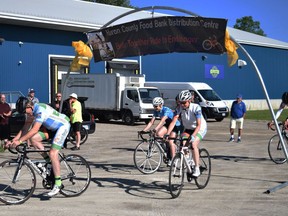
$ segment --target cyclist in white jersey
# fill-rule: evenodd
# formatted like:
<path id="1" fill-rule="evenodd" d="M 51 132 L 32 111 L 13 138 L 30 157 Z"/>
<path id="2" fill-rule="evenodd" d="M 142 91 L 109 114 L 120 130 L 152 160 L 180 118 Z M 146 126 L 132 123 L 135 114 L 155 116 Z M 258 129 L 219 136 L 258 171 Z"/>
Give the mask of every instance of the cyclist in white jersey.
<path id="1" fill-rule="evenodd" d="M 176 109 L 176 113 L 168 129 L 167 133 L 168 135 L 174 126 L 176 121 L 180 118 L 184 127 L 184 132 L 180 135 L 183 137 L 191 137 L 190 143 L 192 142 L 193 151 L 192 151 L 195 162 L 195 169 L 192 175 L 196 177 L 200 176 L 199 161 L 199 153 L 198 146 L 200 142 L 206 134 L 207 130 L 207 124 L 202 114 L 201 107 L 197 104 L 196 104 L 191 101 L 192 97 L 190 90 L 185 90 L 180 92 L 178 99 L 181 105 L 179 109 Z"/>
<path id="2" fill-rule="evenodd" d="M 41 126 L 43 126 L 53 133 L 55 135 L 53 139 L 51 148 L 49 152 L 49 157 L 46 153 L 41 155 L 45 158 L 46 162 L 47 161 L 51 160 L 53 170 L 55 178 L 55 183 L 53 188 L 48 194 L 48 196 L 53 196 L 57 194 L 60 190 L 62 186 L 60 175 L 60 164 L 58 156 L 58 152 L 62 147 L 70 129 L 70 125 L 69 118 L 65 115 L 58 112 L 51 107 L 45 104 L 39 103 L 40 104 L 29 101 L 25 105 L 25 110 L 27 115 L 34 116 L 35 120 L 32 127 L 26 134 L 22 136 L 21 131 L 18 133 L 12 141 L 7 143 L 7 148 L 10 144 L 13 148 L 14 147 L 20 144 L 24 141 L 30 140 L 31 144 L 37 149 L 43 150 L 44 148 L 42 141 L 47 138 L 43 134 L 40 130 Z"/>

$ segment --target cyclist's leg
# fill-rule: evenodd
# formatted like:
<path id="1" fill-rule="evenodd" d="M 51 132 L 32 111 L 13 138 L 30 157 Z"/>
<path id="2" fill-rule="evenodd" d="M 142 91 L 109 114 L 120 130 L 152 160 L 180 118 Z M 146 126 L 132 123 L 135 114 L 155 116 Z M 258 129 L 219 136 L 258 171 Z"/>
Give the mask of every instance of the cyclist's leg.
<path id="1" fill-rule="evenodd" d="M 167 133 L 167 128 L 164 126 L 162 126 L 157 132 L 157 136 L 162 137 Z"/>
<path id="2" fill-rule="evenodd" d="M 205 128 L 200 128 L 199 132 L 196 134 L 195 139 L 192 143 L 192 152 L 195 164 L 195 170 L 196 174 L 194 175 L 194 172 L 193 174 L 195 177 L 196 175 L 196 177 L 200 175 L 200 169 L 199 171 L 200 163 L 200 158 L 198 146 L 199 144 L 202 140 L 206 134 L 207 130 L 206 126 Z"/>
<path id="3" fill-rule="evenodd" d="M 52 146 L 49 152 L 50 157 L 54 175 L 55 177 L 55 182 L 54 187 L 51 192 L 48 193 L 49 196 L 53 196 L 57 194 L 60 191 L 62 182 L 61 183 L 60 172 L 61 174 L 60 167 L 60 162 L 58 156 L 59 150 L 61 150 L 65 141 L 66 138 L 69 132 L 70 126 L 70 124 L 68 124 L 60 127 L 57 131 L 54 137 L 52 142 Z"/>
<path id="4" fill-rule="evenodd" d="M 37 133 L 29 139 L 30 144 L 35 148 L 39 150 L 44 150 L 44 146 L 42 142 L 43 140 L 47 140 L 49 137 L 48 133 L 46 132 L 40 131 Z M 49 155 L 46 152 L 42 152 L 40 153 L 43 158 L 47 161 L 51 160 L 49 159 Z"/>
<path id="5" fill-rule="evenodd" d="M 175 147 L 174 140 L 169 140 L 169 143 L 170 149 L 171 158 L 172 160 L 175 155 L 176 150 Z M 174 138 L 176 137 L 177 133 L 178 132 L 172 131 L 169 136 L 169 137 Z"/>

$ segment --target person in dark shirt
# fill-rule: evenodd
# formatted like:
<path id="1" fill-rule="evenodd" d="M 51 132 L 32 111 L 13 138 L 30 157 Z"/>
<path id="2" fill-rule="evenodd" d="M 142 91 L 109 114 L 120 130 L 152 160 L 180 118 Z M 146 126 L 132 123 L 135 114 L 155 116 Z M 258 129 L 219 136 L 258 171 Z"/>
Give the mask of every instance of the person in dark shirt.
<path id="1" fill-rule="evenodd" d="M 10 134 L 9 117 L 10 117 L 12 113 L 10 105 L 6 102 L 6 98 L 5 94 L 0 94 L 0 140 L 9 139 L 10 139 Z"/>
<path id="2" fill-rule="evenodd" d="M 229 142 L 234 142 L 234 131 L 237 125 L 238 127 L 238 137 L 237 141 L 238 143 L 241 142 L 241 136 L 243 128 L 244 119 L 246 112 L 246 106 L 244 102 L 242 100 L 242 96 L 243 95 L 239 94 L 237 95 L 237 99 L 232 103 L 231 110 L 230 130 L 230 137 Z"/>

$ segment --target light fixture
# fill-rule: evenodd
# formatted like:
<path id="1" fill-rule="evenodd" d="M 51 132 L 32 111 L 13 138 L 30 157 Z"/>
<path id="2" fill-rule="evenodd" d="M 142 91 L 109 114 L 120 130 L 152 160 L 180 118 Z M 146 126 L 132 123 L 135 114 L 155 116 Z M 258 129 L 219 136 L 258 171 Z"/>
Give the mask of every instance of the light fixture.
<path id="1" fill-rule="evenodd" d="M 0 44 L 3 45 L 1 44 L 6 41 L 5 40 L 4 38 L 0 38 Z"/>
<path id="2" fill-rule="evenodd" d="M 243 60 L 239 59 L 238 60 L 238 66 L 241 70 L 242 67 L 247 65 L 247 62 Z"/>
<path id="3" fill-rule="evenodd" d="M 21 65 L 22 63 L 21 59 L 18 63 L 18 65 Z"/>
<path id="4" fill-rule="evenodd" d="M 19 41 L 18 43 L 20 47 L 24 44 L 22 41 Z"/>
<path id="5" fill-rule="evenodd" d="M 203 55 L 201 58 L 203 62 L 204 61 L 209 57 Z"/>

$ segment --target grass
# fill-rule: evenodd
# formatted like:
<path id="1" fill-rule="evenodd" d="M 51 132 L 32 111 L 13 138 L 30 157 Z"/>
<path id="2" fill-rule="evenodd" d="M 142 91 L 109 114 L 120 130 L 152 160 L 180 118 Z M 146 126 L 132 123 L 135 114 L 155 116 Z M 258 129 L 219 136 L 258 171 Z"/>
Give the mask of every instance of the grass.
<path id="1" fill-rule="evenodd" d="M 260 120 L 266 120 L 268 121 L 272 120 L 272 116 L 270 112 L 270 110 L 251 110 L 246 112 L 245 119 Z M 288 110 L 286 109 L 285 108 L 278 119 L 278 121 L 284 121 L 288 115 Z M 277 111 L 278 110 L 274 110 L 275 115 Z"/>

